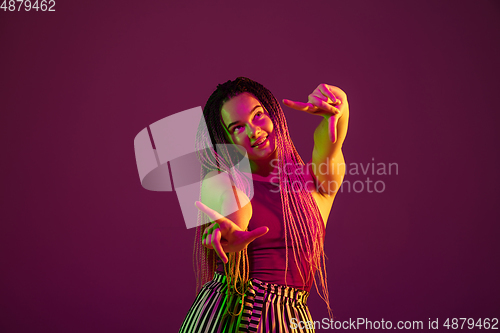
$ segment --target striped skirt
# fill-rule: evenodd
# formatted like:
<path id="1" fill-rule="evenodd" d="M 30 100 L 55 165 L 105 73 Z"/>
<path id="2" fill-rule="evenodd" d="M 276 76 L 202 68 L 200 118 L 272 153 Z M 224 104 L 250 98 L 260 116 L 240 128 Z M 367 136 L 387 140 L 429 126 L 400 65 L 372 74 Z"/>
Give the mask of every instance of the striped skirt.
<path id="1" fill-rule="evenodd" d="M 239 316 L 223 315 L 226 309 L 228 299 L 226 277 L 215 272 L 213 280 L 208 282 L 203 286 L 191 307 L 178 333 L 219 333 L 242 332 L 256 332 L 260 333 L 275 332 L 279 333 L 290 332 L 312 333 L 315 329 L 301 328 L 308 326 L 301 323 L 313 322 L 307 304 L 307 299 L 310 292 L 290 287 L 267 283 L 251 278 L 244 300 L 244 306 Z M 231 298 L 231 309 L 237 309 L 232 312 L 238 312 L 240 308 L 238 304 L 241 299 Z"/>

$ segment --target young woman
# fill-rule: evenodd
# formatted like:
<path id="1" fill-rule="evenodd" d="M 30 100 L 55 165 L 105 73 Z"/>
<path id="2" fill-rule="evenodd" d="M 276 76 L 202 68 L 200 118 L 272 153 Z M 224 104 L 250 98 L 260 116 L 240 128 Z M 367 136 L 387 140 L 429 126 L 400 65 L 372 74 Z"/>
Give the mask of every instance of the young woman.
<path id="1" fill-rule="evenodd" d="M 202 174 L 201 200 L 195 204 L 200 211 L 195 246 L 195 262 L 199 292 L 181 327 L 180 332 L 314 332 L 311 315 L 307 306 L 307 299 L 313 283 L 327 305 L 330 314 L 323 244 L 326 224 L 334 199 L 344 177 L 345 165 L 341 148 L 346 135 L 349 115 L 347 96 L 340 88 L 324 84 L 319 85 L 310 95 L 307 103 L 282 100 L 287 107 L 324 117 L 314 133 L 314 147 L 311 160 L 305 165 L 291 141 L 282 109 L 271 92 L 258 83 L 247 78 L 241 77 L 219 85 L 207 102 L 203 111 L 207 130 L 200 128 L 197 138 L 199 157 L 203 167 Z M 250 171 L 238 167 L 243 155 L 249 159 Z"/>

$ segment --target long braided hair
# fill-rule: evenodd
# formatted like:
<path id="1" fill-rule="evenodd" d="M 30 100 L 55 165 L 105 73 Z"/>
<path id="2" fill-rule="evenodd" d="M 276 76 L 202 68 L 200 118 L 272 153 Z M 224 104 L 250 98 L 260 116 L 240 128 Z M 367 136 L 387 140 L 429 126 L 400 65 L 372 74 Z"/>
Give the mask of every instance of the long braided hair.
<path id="1" fill-rule="evenodd" d="M 329 303 L 324 247 L 324 225 L 318 208 L 310 192 L 303 186 L 296 185 L 305 183 L 301 172 L 283 172 L 286 166 L 305 166 L 291 139 L 283 111 L 277 100 L 267 88 L 252 80 L 242 76 L 219 85 L 209 98 L 203 110 L 206 129 L 202 128 L 201 121 L 196 141 L 198 156 L 202 165 L 201 180 L 211 171 L 226 172 L 235 186 L 250 197 L 253 189 L 251 182 L 237 167 L 238 158 L 227 141 L 221 118 L 221 108 L 226 101 L 244 92 L 248 92 L 257 98 L 268 113 L 274 127 L 277 149 L 281 200 L 283 212 L 286 254 L 286 271 L 289 264 L 288 238 L 291 239 L 294 263 L 299 267 L 300 250 L 308 263 L 309 271 L 304 273 L 299 269 L 304 284 L 312 277 L 319 295 L 326 302 L 330 317 L 333 317 Z M 210 221 L 206 215 L 199 212 L 197 229 L 194 244 L 194 256 L 193 261 L 196 278 L 196 293 L 200 290 L 201 286 L 212 279 L 216 268 L 217 256 L 214 251 L 203 247 L 201 240 L 203 233 Z M 242 310 L 231 312 L 229 308 L 233 296 L 244 298 L 249 275 L 248 253 L 246 249 L 236 253 L 229 253 L 229 263 L 224 265 L 228 287 L 227 313 L 237 316 Z M 321 285 L 321 293 L 317 285 Z"/>

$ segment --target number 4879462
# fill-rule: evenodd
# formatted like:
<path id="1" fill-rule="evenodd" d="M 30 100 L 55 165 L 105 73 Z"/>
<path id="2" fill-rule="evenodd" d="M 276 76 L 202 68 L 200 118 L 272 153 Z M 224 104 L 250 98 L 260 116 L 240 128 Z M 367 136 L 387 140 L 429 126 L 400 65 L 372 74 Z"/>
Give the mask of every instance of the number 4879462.
<path id="1" fill-rule="evenodd" d="M 25 11 L 29 11 L 33 10 L 38 11 L 55 11 L 55 0 L 37 0 L 33 1 L 29 0 L 4 0 L 0 8 L 6 11 L 21 11 L 22 9 Z"/>

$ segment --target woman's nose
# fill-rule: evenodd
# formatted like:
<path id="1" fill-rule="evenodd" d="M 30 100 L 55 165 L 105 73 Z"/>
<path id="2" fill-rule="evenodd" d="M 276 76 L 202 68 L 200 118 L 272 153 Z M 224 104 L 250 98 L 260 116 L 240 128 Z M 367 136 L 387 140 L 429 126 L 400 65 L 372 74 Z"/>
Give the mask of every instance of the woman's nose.
<path id="1" fill-rule="evenodd" d="M 249 127 L 248 125 L 248 136 L 251 138 L 257 138 L 261 131 L 261 128 L 258 126 L 254 126 L 250 125 Z"/>

